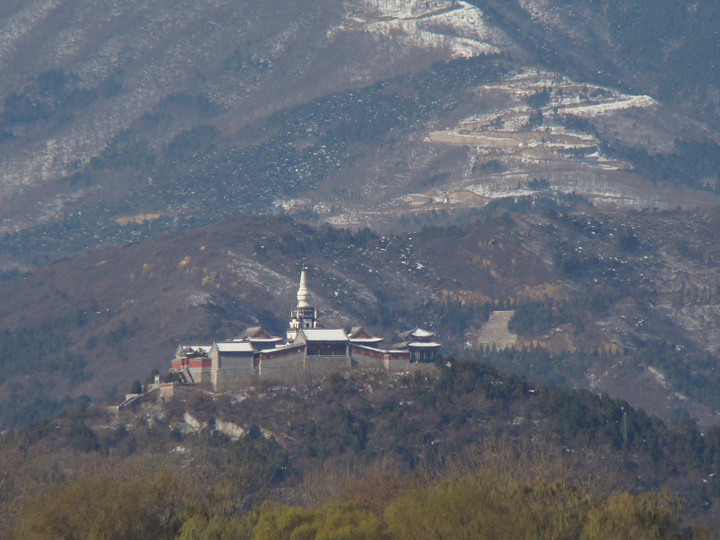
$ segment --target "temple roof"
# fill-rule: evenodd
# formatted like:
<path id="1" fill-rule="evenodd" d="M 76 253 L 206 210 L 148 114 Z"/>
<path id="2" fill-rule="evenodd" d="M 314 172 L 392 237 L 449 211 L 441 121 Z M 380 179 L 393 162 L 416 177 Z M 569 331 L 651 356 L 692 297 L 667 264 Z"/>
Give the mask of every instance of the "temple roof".
<path id="1" fill-rule="evenodd" d="M 348 335 L 349 338 L 372 338 L 372 336 L 365 331 L 362 326 L 355 326 L 357 327 L 352 327 Z"/>
<path id="2" fill-rule="evenodd" d="M 301 329 L 300 332 L 304 337 L 306 342 L 348 342 L 348 337 L 343 329 Z"/>
<path id="3" fill-rule="evenodd" d="M 426 339 L 435 336 L 435 332 L 430 331 L 426 330 L 417 327 L 412 330 L 400 333 L 399 335 L 402 339 L 406 339 L 411 337 L 417 339 Z"/>
<path id="4" fill-rule="evenodd" d="M 298 349 L 298 350 L 302 349 L 305 345 L 288 344 L 276 347 L 267 349 L 263 349 L 259 351 L 262 354 L 271 354 L 288 350 Z"/>
<path id="5" fill-rule="evenodd" d="M 366 332 L 362 327 L 358 326 L 356 327 L 352 327 L 348 336 L 351 342 L 356 343 L 378 343 L 384 340 L 383 338 L 375 337 Z"/>
<path id="6" fill-rule="evenodd" d="M 356 344 L 366 344 L 370 343 L 374 344 L 379 343 L 383 341 L 383 338 L 377 337 L 372 337 L 370 338 L 350 338 L 350 342 Z"/>
<path id="7" fill-rule="evenodd" d="M 180 344 L 177 352 L 187 355 L 194 355 L 207 356 L 212 346 L 210 345 L 184 345 Z"/>
<path id="8" fill-rule="evenodd" d="M 382 349 L 366 345 L 357 344 L 357 347 L 364 350 L 368 350 L 373 352 L 385 354 L 409 353 L 408 349 Z"/>
<path id="9" fill-rule="evenodd" d="M 442 345 L 441 344 L 436 342 L 411 342 L 407 344 L 408 349 L 409 348 L 438 348 Z"/>
<path id="10" fill-rule="evenodd" d="M 215 342 L 215 346 L 219 352 L 254 352 L 254 348 L 250 342 L 242 341 L 244 342 Z"/>
<path id="11" fill-rule="evenodd" d="M 240 341 L 246 339 L 253 339 L 257 340 L 262 339 L 275 339 L 275 336 L 273 336 L 267 332 L 261 327 L 257 326 L 258 327 L 249 327 L 238 336 L 233 339 L 233 341 Z"/>

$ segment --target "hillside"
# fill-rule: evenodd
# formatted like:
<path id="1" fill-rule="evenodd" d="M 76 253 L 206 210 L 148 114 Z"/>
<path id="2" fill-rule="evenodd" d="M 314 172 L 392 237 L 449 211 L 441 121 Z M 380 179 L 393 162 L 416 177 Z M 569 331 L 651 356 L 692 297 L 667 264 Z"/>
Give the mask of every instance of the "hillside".
<path id="1" fill-rule="evenodd" d="M 716 523 L 718 427 L 701 432 L 689 421 L 668 426 L 623 402 L 582 392 L 534 386 L 516 375 L 502 373 L 478 362 L 452 361 L 438 366 L 435 375 L 395 375 L 369 370 L 283 386 L 265 384 L 215 396 L 195 390 L 160 404 L 146 403 L 117 417 L 99 408 L 77 407 L 57 417 L 4 435 L 0 441 L 0 508 L 0 532 L 14 528 L 14 538 L 31 539 L 92 530 L 109 538 L 205 538 L 210 534 L 244 538 L 289 538 L 293 529 L 310 525 L 307 538 L 323 538 L 317 527 L 350 527 L 355 538 L 462 538 L 461 530 L 492 531 L 498 539 L 560 530 L 562 537 L 611 538 L 710 538 L 700 524 Z"/>
<path id="2" fill-rule="evenodd" d="M 522 345 L 542 346 L 555 353 L 621 352 L 608 371 L 583 358 L 574 370 L 540 369 L 526 358 L 513 369 L 568 386 L 588 386 L 630 398 L 667 417 L 689 415 L 715 423 L 712 363 L 718 348 L 713 232 L 720 153 L 713 75 L 688 78 L 688 65 L 705 74 L 718 38 L 705 30 L 716 9 L 707 1 L 685 10 L 668 6 L 657 10 L 631 2 L 372 1 L 257 4 L 244 2 L 166 3 L 42 1 L 5 3 L 0 10 L 0 147 L 1 287 L 3 426 L 19 424 L 85 396 L 115 398 L 136 378 L 165 367 L 178 342 L 230 337 L 246 325 L 260 323 L 281 334 L 301 259 L 317 271 L 314 293 L 327 325 L 366 324 L 389 339 L 402 325 L 433 324 L 441 331 L 448 352 L 477 349 L 482 327 L 493 309 L 524 305 L 513 324 Z M 643 41 L 665 43 L 663 56 Z"/>
<path id="3" fill-rule="evenodd" d="M 646 538 L 709 538 L 720 523 L 720 372 L 720 176 L 720 2 L 709 0 L 264 0 L 31 0 L 0 3 L 0 536 L 18 539 L 74 537 L 193 539 L 346 537 L 395 539 L 475 537 Z M 442 345 L 442 360 L 418 375 L 357 370 L 321 378 L 261 379 L 222 395 L 195 390 L 158 404 L 146 395 L 130 410 L 111 412 L 134 383 L 166 374 L 177 346 L 232 338 L 251 325 L 283 336 L 301 268 L 308 267 L 310 297 L 324 327 L 362 326 L 392 345 L 401 331 L 417 326 L 433 329 Z"/>
<path id="4" fill-rule="evenodd" d="M 707 31 L 717 10 L 709 0 L 684 8 L 614 1 L 536 2 L 376 1 L 268 3 L 236 2 L 98 2 L 88 5 L 69 0 L 6 3 L 0 12 L 1 58 L 0 170 L 1 266 L 5 270 L 34 268 L 55 258 L 109 242 L 122 243 L 164 232 L 175 232 L 247 213 L 287 212 L 311 223 L 388 230 L 404 219 L 424 219 L 434 211 L 459 217 L 509 196 L 544 195 L 561 203 L 573 194 L 608 209 L 693 207 L 717 203 L 718 121 L 712 50 L 717 50 L 717 35 Z M 665 57 L 658 57 L 657 42 L 665 44 Z"/>
<path id="5" fill-rule="evenodd" d="M 666 418 L 696 417 L 704 424 L 716 424 L 720 404 L 716 398 L 717 310 L 716 212 L 705 212 L 557 213 L 552 206 L 545 211 L 527 216 L 502 214 L 462 226 L 428 226 L 417 232 L 381 236 L 369 230 L 315 229 L 286 218 L 245 217 L 171 236 L 161 236 L 120 247 L 108 246 L 55 262 L 31 273 L 8 275 L 0 285 L 4 382 L 2 388 L 3 425 L 10 426 L 38 418 L 78 397 L 117 399 L 135 379 L 144 379 L 154 368 L 165 374 L 178 343 L 207 343 L 236 336 L 244 327 L 260 324 L 282 336 L 297 287 L 300 264 L 309 265 L 311 301 L 318 307 L 321 323 L 327 327 L 361 324 L 393 344 L 398 332 L 420 324 L 437 329 L 446 355 L 466 351 L 479 355 L 481 329 L 494 309 L 518 309 L 510 324 L 525 351 L 493 360 L 500 366 L 554 384 L 605 391 Z M 549 205 L 548 201 L 530 199 L 496 207 L 497 212 L 523 205 Z"/>

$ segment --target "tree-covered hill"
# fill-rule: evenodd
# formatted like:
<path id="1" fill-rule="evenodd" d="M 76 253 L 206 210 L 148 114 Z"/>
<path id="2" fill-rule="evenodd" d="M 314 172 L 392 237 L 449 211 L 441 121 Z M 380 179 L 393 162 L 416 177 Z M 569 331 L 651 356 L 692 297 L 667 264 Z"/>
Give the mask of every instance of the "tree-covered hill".
<path id="1" fill-rule="evenodd" d="M 237 336 L 245 327 L 260 324 L 280 336 L 285 332 L 287 309 L 295 297 L 300 264 L 309 265 L 312 298 L 326 327 L 364 326 L 393 344 L 398 332 L 418 325 L 434 327 L 447 354 L 479 349 L 478 335 L 493 309 L 516 309 L 510 330 L 518 335 L 519 353 L 495 356 L 498 365 L 542 382 L 605 391 L 668 419 L 690 416 L 708 425 L 716 423 L 717 399 L 715 365 L 720 338 L 716 331 L 718 250 L 714 239 L 717 217 L 713 211 L 607 213 L 591 209 L 575 213 L 530 196 L 526 199 L 509 198 L 490 213 L 477 212 L 466 225 L 445 225 L 441 214 L 417 231 L 382 235 L 367 229 L 313 228 L 282 217 L 249 217 L 119 247 L 108 246 L 56 262 L 32 273 L 8 273 L 0 283 L 0 346 L 3 369 L 0 416 L 3 427 L 17 426 L 53 413 L 76 399 L 119 399 L 133 381 L 156 369 L 164 373 L 178 343 L 208 343 Z M 531 214 L 520 214 L 521 207 L 536 208 Z"/>
<path id="2" fill-rule="evenodd" d="M 477 361 L 459 361 L 449 358 L 438 364 L 434 373 L 409 375 L 370 371 L 336 374 L 321 380 L 281 385 L 267 383 L 216 396 L 193 390 L 156 406 L 148 404 L 115 418 L 99 407 L 77 407 L 53 419 L 5 433 L 0 442 L 2 527 L 15 539 L 99 535 L 108 538 L 295 538 L 326 538 L 345 530 L 355 538 L 461 538 L 486 534 L 495 538 L 540 537 L 551 535 L 562 538 L 706 538 L 698 524 L 717 522 L 719 432 L 717 427 L 701 432 L 691 421 L 668 425 L 625 402 L 572 390 L 535 387 L 517 375 L 505 374 Z M 245 434 L 235 440 L 222 433 L 221 423 L 243 429 Z"/>

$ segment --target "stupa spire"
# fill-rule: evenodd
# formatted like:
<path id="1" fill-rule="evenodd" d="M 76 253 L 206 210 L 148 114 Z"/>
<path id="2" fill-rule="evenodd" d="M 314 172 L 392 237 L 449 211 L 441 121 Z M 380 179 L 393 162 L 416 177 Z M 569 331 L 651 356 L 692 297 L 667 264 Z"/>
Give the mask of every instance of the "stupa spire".
<path id="1" fill-rule="evenodd" d="M 308 301 L 308 291 L 307 286 L 306 269 L 304 265 L 301 272 L 300 283 L 299 288 L 297 294 L 298 308 L 303 308 L 310 307 Z"/>
<path id="2" fill-rule="evenodd" d="M 287 334 L 288 342 L 294 342 L 298 335 L 299 329 L 312 329 L 317 328 L 317 313 L 314 307 L 310 306 L 308 300 L 309 292 L 307 286 L 307 270 L 304 265 L 301 272 L 299 288 L 297 294 L 297 307 L 293 310 Z"/>

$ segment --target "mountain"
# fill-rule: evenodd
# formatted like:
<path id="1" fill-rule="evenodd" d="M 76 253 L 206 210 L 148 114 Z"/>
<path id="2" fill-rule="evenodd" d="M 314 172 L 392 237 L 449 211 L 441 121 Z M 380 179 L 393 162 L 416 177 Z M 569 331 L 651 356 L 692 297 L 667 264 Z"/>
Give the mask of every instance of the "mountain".
<path id="1" fill-rule="evenodd" d="M 328 325 L 364 324 L 390 339 L 393 332 L 417 324 L 433 324 L 442 333 L 448 354 L 480 355 L 481 329 L 494 309 L 518 308 L 510 327 L 530 352 L 495 358 L 495 362 L 542 381 L 607 391 L 669 418 L 690 415 L 707 424 L 716 422 L 714 363 L 718 348 L 717 255 L 714 241 L 720 160 L 715 59 L 717 6 L 713 2 L 647 4 L 629 0 L 416 1 L 208 2 L 37 0 L 0 6 L 0 214 L 2 218 L 0 247 L 3 426 L 18 425 L 87 396 L 112 398 L 153 368 L 164 370 L 178 342 L 230 337 L 247 325 L 260 323 L 281 334 L 302 261 L 313 266 L 315 298 Z"/>
<path id="2" fill-rule="evenodd" d="M 537 194 L 539 185 L 556 200 L 573 193 L 602 208 L 691 207 L 716 203 L 718 148 L 717 83 L 712 65 L 718 37 L 707 30 L 718 10 L 710 1 L 653 8 L 638 2 L 477 1 L 472 3 L 443 0 L 405 2 L 386 0 L 287 2 L 101 2 L 40 1 L 6 3 L 0 12 L 1 58 L 0 215 L 3 219 L 2 268 L 29 269 L 56 257 L 108 242 L 123 243 L 164 231 L 176 231 L 247 213 L 287 212 L 314 223 L 387 229 L 405 218 L 437 211 L 459 216 L 499 199 Z"/>
<path id="3" fill-rule="evenodd" d="M 0 534 L 20 538 L 107 534 L 108 538 L 329 537 L 344 527 L 374 538 L 454 537 L 458 522 L 514 538 L 526 534 L 607 537 L 709 538 L 718 519 L 720 420 L 720 249 L 718 245 L 720 145 L 720 3 L 709 0 L 345 0 L 265 1 L 7 0 L 0 5 L 0 517 Z M 417 326 L 432 328 L 442 343 L 443 360 L 415 375 L 365 369 L 300 381 L 263 380 L 221 395 L 197 389 L 156 404 L 147 394 L 130 409 L 113 409 L 131 385 L 166 373 L 178 345 L 232 338 L 252 325 L 283 335 L 302 266 L 308 269 L 310 299 L 326 328 L 359 324 L 391 345 L 399 332 Z"/>
<path id="4" fill-rule="evenodd" d="M 526 215 L 500 213 L 463 226 L 426 226 L 417 232 L 381 236 L 369 230 L 315 229 L 287 218 L 247 216 L 170 236 L 162 235 L 132 244 L 99 248 L 51 263 L 31 273 L 17 273 L 0 283 L 0 346 L 4 378 L 0 399 L 5 427 L 22 424 L 83 397 L 117 399 L 135 379 L 144 379 L 153 368 L 165 374 L 178 343 L 207 343 L 236 336 L 246 327 L 259 324 L 282 336 L 296 292 L 301 264 L 309 265 L 311 298 L 325 327 L 362 325 L 393 344 L 398 332 L 418 325 L 435 327 L 446 355 L 483 357 L 481 331 L 494 309 L 517 309 L 509 328 L 518 335 L 518 352 L 487 355 L 485 361 L 542 382 L 606 392 L 668 419 L 692 416 L 705 425 L 716 424 L 718 407 L 716 361 L 720 338 L 716 329 L 720 312 L 717 289 L 717 211 L 657 211 L 622 213 L 579 212 L 559 213 L 548 203 L 546 210 Z"/>

